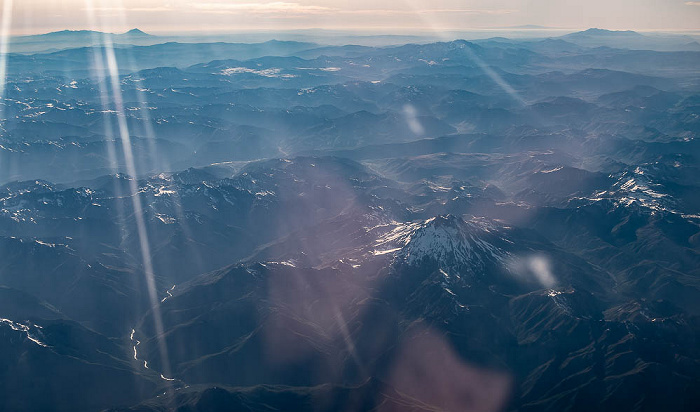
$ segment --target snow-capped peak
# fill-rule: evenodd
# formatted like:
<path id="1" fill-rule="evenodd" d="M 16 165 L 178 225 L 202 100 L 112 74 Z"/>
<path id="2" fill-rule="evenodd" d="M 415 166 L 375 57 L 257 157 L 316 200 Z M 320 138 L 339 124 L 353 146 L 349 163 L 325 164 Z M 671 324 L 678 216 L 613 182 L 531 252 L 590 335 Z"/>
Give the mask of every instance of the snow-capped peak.
<path id="1" fill-rule="evenodd" d="M 485 266 L 487 262 L 503 262 L 508 253 L 496 246 L 491 242 L 499 239 L 494 227 L 487 223 L 479 221 L 466 221 L 459 217 L 452 215 L 444 215 L 431 218 L 419 223 L 400 224 L 380 238 L 375 245 L 374 255 L 379 255 L 389 253 L 394 253 L 398 261 L 410 265 L 418 265 L 427 261 L 436 263 L 443 268 L 451 268 L 456 267 L 476 270 Z"/>

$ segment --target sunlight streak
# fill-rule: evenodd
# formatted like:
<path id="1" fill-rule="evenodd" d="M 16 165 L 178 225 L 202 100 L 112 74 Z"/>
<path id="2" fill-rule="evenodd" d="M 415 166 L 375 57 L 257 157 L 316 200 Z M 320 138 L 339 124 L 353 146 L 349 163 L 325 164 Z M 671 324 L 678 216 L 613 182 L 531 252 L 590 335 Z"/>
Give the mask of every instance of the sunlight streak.
<path id="1" fill-rule="evenodd" d="M 172 170 L 170 161 L 160 153 L 157 147 L 157 138 L 150 112 L 147 93 L 140 87 L 136 87 L 135 92 L 139 107 L 140 119 L 144 129 L 148 146 L 148 157 L 153 172 L 169 172 Z M 175 214 L 180 227 L 187 238 L 192 238 L 192 232 L 187 221 L 182 204 L 181 194 L 179 190 L 174 190 L 174 193 L 170 194 L 170 199 L 175 209 Z M 188 244 L 189 254 L 194 260 L 200 272 L 205 272 L 205 266 L 201 255 L 195 247 Z M 127 48 L 127 56 L 129 68 L 131 73 L 136 73 L 139 71 L 134 56 L 132 48 Z M 120 24 L 127 25 L 125 14 L 120 13 Z"/>
<path id="2" fill-rule="evenodd" d="M 517 91 L 494 70 L 489 66 L 470 49 L 466 46 L 465 50 L 471 59 L 483 70 L 485 74 L 505 92 L 522 106 L 526 106 L 527 104 Z"/>
<path id="3" fill-rule="evenodd" d="M 464 51 L 475 64 L 497 85 L 507 94 L 522 106 L 526 106 L 526 103 L 516 90 L 495 71 L 488 65 L 468 47 L 464 47 Z M 420 17 L 425 23 L 427 28 L 433 32 L 435 36 L 445 42 L 454 40 L 450 36 L 449 32 L 445 32 L 430 14 L 420 12 L 420 8 L 414 5 L 412 0 L 404 0 L 407 7 L 413 10 L 415 15 Z"/>
<path id="4" fill-rule="evenodd" d="M 3 3 L 2 20 L 0 24 L 0 123 L 3 119 L 3 114 L 5 105 L 4 100 L 4 94 L 7 78 L 7 63 L 9 51 L 10 37 L 10 31 L 12 20 L 13 0 L 5 0 Z"/>
<path id="5" fill-rule="evenodd" d="M 110 107 L 109 91 L 106 82 L 107 73 L 105 62 L 104 49 L 101 43 L 101 38 L 97 32 L 100 28 L 96 20 L 96 15 L 93 7 L 92 0 L 86 0 L 86 12 L 90 30 L 92 30 L 91 36 L 94 44 L 91 48 L 93 60 L 93 66 L 91 66 L 91 71 L 98 87 L 101 107 L 103 111 L 105 142 L 110 169 L 115 176 L 114 185 L 113 185 L 115 196 L 120 199 L 123 195 L 122 188 L 117 177 L 120 171 L 116 145 L 116 139 L 114 138 L 112 116 L 108 111 Z M 121 237 L 121 243 L 122 247 L 128 237 L 126 226 L 125 212 L 122 202 L 118 201 L 114 203 L 117 210 L 117 216 Z"/>
<path id="6" fill-rule="evenodd" d="M 91 34 L 94 44 L 92 48 L 93 62 L 92 70 L 98 86 L 100 97 L 101 106 L 105 112 L 104 118 L 105 124 L 104 128 L 107 146 L 107 151 L 111 169 L 116 173 L 120 170 L 116 154 L 115 142 L 112 138 L 112 129 L 111 116 L 106 112 L 109 108 L 109 92 L 105 80 L 107 75 L 103 52 L 103 48 L 100 44 L 101 40 L 96 32 Z M 90 29 L 94 31 L 99 28 L 96 22 L 95 14 L 91 0 L 86 0 L 86 11 Z"/>
<path id="7" fill-rule="evenodd" d="M 134 217 L 136 223 L 143 268 L 145 274 L 149 298 L 154 315 L 154 322 L 163 371 L 164 375 L 171 376 L 166 343 L 162 335 L 164 331 L 157 292 L 149 242 L 143 207 L 138 185 L 138 175 L 135 164 L 130 134 L 124 108 L 118 64 L 111 35 L 104 30 L 103 40 L 109 79 L 117 117 L 117 122 L 127 173 L 133 178 L 129 180 Z M 101 21 L 103 27 L 106 27 L 105 21 Z"/>
<path id="8" fill-rule="evenodd" d="M 162 357 L 167 356 L 167 350 L 165 346 L 165 342 L 162 338 L 163 328 L 156 288 L 155 277 L 152 264 L 150 246 L 144 217 L 144 213 L 138 186 L 138 175 L 136 170 L 129 131 L 122 101 L 118 67 L 112 43 L 109 34 L 105 34 L 105 40 L 107 59 L 107 66 L 110 74 L 112 93 L 116 108 L 119 133 L 126 165 L 127 173 L 133 178 L 129 180 L 132 202 L 137 228 L 149 295 L 154 313 L 154 319 Z M 167 361 L 162 364 L 169 376 L 169 371 L 167 367 Z"/>

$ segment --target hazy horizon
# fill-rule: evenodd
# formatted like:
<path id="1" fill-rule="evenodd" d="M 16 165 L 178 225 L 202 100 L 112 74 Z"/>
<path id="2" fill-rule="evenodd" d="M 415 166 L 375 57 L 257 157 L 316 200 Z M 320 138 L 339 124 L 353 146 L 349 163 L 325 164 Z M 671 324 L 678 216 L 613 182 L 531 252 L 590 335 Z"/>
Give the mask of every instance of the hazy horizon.
<path id="1" fill-rule="evenodd" d="M 374 29 L 336 29 L 312 27 L 301 29 L 276 30 L 272 29 L 249 29 L 236 31 L 223 29 L 217 32 L 196 30 L 179 32 L 171 31 L 153 31 L 134 26 L 117 30 L 107 30 L 95 28 L 58 28 L 47 31 L 40 31 L 22 34 L 12 34 L 11 37 L 25 37 L 67 32 L 79 32 L 94 31 L 117 35 L 126 33 L 133 30 L 138 30 L 148 35 L 169 37 L 186 36 L 214 36 L 260 34 L 291 34 L 324 33 L 363 36 L 437 36 L 435 31 L 417 28 L 412 30 L 402 29 L 393 30 L 389 29 L 384 30 Z M 529 28 L 513 27 L 471 29 L 459 30 L 448 30 L 439 33 L 456 35 L 460 34 L 493 33 L 511 33 L 516 37 L 531 35 L 531 37 L 548 37 L 550 33 L 560 35 L 595 29 L 613 32 L 635 32 L 643 34 L 679 34 L 698 35 L 700 29 L 674 30 L 665 30 L 661 29 L 653 30 L 611 29 L 596 27 L 560 28 L 542 26 Z"/>
<path id="2" fill-rule="evenodd" d="M 389 33 L 404 34 L 435 32 L 506 31 L 520 31 L 529 26 L 543 27 L 529 30 L 573 31 L 593 27 L 611 30 L 690 32 L 700 30 L 700 2 L 677 0 L 661 3 L 650 0 L 594 0 L 590 2 L 541 0 L 475 0 L 471 1 L 443 0 L 424 2 L 412 0 L 390 1 L 373 1 L 363 0 L 350 3 L 337 0 L 252 1 L 126 0 L 109 1 L 103 0 L 26 0 L 22 1 L 2 0 L 3 32 L 12 35 L 30 35 L 65 30 L 97 30 L 111 32 L 123 32 L 135 27 L 147 32 L 157 34 L 192 33 L 203 34 L 221 34 L 225 33 L 314 30 L 350 31 L 371 34 Z"/>

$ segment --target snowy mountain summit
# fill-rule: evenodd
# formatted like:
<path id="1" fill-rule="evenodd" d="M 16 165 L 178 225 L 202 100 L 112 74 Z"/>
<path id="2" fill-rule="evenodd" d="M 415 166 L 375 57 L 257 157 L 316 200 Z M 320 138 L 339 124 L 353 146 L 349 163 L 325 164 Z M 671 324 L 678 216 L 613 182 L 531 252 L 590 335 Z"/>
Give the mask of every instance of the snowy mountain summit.
<path id="1" fill-rule="evenodd" d="M 465 272 L 476 274 L 491 264 L 501 264 L 509 254 L 503 249 L 507 242 L 493 225 L 482 221 L 467 221 L 457 216 L 448 214 L 434 217 L 421 222 L 402 225 L 398 226 L 378 240 L 374 247 L 380 246 L 383 250 L 373 252 L 377 254 L 394 253 L 397 263 L 413 266 L 419 266 L 424 264 L 435 265 L 444 269 L 452 268 Z"/>

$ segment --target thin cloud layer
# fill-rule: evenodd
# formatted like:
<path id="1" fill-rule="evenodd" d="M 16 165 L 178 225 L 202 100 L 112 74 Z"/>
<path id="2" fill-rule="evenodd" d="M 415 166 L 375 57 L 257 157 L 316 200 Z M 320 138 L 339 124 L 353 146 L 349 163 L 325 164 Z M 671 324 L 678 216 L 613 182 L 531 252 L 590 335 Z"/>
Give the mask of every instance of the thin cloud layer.
<path id="1" fill-rule="evenodd" d="M 188 4 L 187 7 L 196 10 L 216 12 L 245 13 L 275 14 L 279 13 L 300 14 L 313 14 L 337 12 L 338 8 L 334 8 L 312 5 L 304 5 L 300 3 L 292 2 L 260 2 L 238 3 L 218 3 L 210 2 L 204 3 L 194 2 Z"/>
<path id="2" fill-rule="evenodd" d="M 593 27 L 617 30 L 700 30 L 700 6 L 700 1 L 675 1 L 661 2 L 649 0 L 591 0 L 587 3 L 576 0 L 543 0 L 536 2 L 529 0 L 471 0 L 467 2 L 460 0 L 358 0 L 351 2 L 336 0 L 306 0 L 284 1 L 220 0 L 25 0 L 15 3 L 11 34 L 29 34 L 65 29 L 85 29 L 89 25 L 79 11 L 86 11 L 90 2 L 97 18 L 119 17 L 119 21 L 110 21 L 114 31 L 137 27 L 150 32 L 216 31 L 320 29 L 395 30 L 467 31 L 475 29 L 498 29 L 510 27 L 534 27 L 578 30 Z M 629 13 L 630 7 L 634 7 L 635 13 Z"/>

